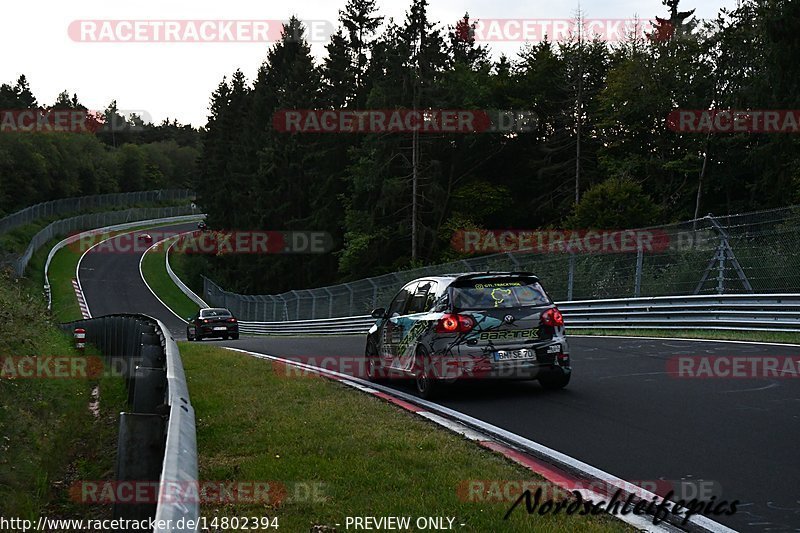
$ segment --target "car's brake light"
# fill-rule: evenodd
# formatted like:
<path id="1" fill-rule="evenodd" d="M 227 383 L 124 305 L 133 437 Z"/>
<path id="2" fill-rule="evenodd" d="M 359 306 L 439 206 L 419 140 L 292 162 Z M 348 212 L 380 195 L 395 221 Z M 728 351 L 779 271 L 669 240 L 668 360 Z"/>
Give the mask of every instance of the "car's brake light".
<path id="1" fill-rule="evenodd" d="M 555 327 L 559 327 L 564 325 L 564 321 L 562 313 L 556 308 L 551 308 L 543 312 L 541 316 L 542 323 L 547 326 Z"/>
<path id="2" fill-rule="evenodd" d="M 202 321 L 203 323 L 207 323 L 210 321 L 207 319 L 203 319 Z"/>
<path id="3" fill-rule="evenodd" d="M 236 321 L 236 319 L 235 318 L 231 318 L 227 321 L 230 322 L 235 323 Z"/>
<path id="4" fill-rule="evenodd" d="M 446 314 L 438 320 L 435 330 L 438 333 L 468 333 L 475 327 L 475 321 L 471 316 L 458 314 Z"/>

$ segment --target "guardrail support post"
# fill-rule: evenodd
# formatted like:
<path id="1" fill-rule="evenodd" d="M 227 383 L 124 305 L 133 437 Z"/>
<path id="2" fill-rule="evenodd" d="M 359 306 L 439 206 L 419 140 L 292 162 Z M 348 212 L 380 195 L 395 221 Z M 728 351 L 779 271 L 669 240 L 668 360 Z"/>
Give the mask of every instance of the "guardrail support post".
<path id="1" fill-rule="evenodd" d="M 575 254 L 570 251 L 569 260 L 568 276 L 567 291 L 567 300 L 570 301 L 573 299 L 574 275 L 575 269 Z"/>
<path id="2" fill-rule="evenodd" d="M 158 406 L 164 404 L 165 391 L 166 387 L 166 371 L 162 368 L 156 368 L 137 366 L 135 370 L 134 390 L 132 408 L 134 412 L 139 413 L 156 414 Z"/>
<path id="3" fill-rule="evenodd" d="M 119 430 L 116 469 L 116 481 L 136 483 L 151 482 L 157 487 L 163 461 L 164 433 L 164 424 L 161 416 L 152 414 L 121 413 Z M 151 502 L 116 503 L 113 507 L 113 517 L 134 520 L 145 520 L 156 515 L 157 499 Z M 142 491 L 151 495 L 154 491 Z M 134 488 L 131 493 L 138 493 Z"/>

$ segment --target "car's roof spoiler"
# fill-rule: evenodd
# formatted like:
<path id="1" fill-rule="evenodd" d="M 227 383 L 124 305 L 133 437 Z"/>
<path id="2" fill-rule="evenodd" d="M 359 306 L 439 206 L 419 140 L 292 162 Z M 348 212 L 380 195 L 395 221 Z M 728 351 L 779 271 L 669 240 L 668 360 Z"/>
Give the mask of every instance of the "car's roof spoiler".
<path id="1" fill-rule="evenodd" d="M 487 271 L 485 272 L 477 272 L 459 275 L 456 279 L 456 281 L 464 281 L 486 277 L 522 277 L 534 280 L 538 282 L 539 278 L 531 272 L 521 271 Z"/>

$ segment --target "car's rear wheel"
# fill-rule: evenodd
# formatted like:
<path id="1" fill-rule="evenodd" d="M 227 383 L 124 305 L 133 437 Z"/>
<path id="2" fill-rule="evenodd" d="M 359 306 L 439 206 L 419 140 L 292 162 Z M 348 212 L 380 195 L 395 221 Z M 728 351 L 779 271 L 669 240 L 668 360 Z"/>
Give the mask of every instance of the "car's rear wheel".
<path id="1" fill-rule="evenodd" d="M 233 334 L 232 334 L 231 338 L 234 340 L 238 340 L 239 338 L 239 333 L 237 332 Z"/>
<path id="2" fill-rule="evenodd" d="M 432 399 L 436 397 L 440 386 L 436 379 L 430 357 L 424 347 L 419 346 L 416 352 L 414 364 L 414 379 L 417 392 L 420 397 L 424 399 Z"/>
<path id="3" fill-rule="evenodd" d="M 190 342 L 195 340 L 195 337 L 190 333 L 190 329 L 188 327 L 186 331 L 187 336 L 187 340 L 190 341 Z"/>
<path id="4" fill-rule="evenodd" d="M 550 390 L 560 390 L 567 386 L 570 380 L 571 373 L 559 372 L 554 372 L 543 375 L 537 379 L 543 388 Z"/>

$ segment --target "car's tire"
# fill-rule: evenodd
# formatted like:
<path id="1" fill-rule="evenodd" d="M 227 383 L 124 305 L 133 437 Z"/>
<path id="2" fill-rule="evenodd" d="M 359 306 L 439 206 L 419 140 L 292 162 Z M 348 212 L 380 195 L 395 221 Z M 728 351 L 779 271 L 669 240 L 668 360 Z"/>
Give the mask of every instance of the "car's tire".
<path id="1" fill-rule="evenodd" d="M 187 337 L 187 341 L 191 342 L 195 340 L 195 336 L 194 338 L 190 333 L 190 331 L 188 327 L 186 330 Z"/>
<path id="2" fill-rule="evenodd" d="M 231 338 L 234 340 L 238 340 L 239 338 L 239 333 L 237 332 L 233 334 L 232 334 Z"/>
<path id="3" fill-rule="evenodd" d="M 371 382 L 376 382 L 380 381 L 380 360 L 378 350 L 371 338 L 367 343 L 365 351 L 365 378 Z"/>
<path id="4" fill-rule="evenodd" d="M 571 373 L 562 372 L 558 373 L 553 372 L 541 376 L 538 380 L 540 384 L 544 389 L 551 390 L 559 390 L 565 388 L 570 381 Z"/>
<path id="5" fill-rule="evenodd" d="M 424 347 L 420 346 L 417 349 L 414 361 L 414 381 L 417 394 L 422 398 L 428 400 L 436 398 L 440 391 L 441 385 L 435 377 L 430 357 Z"/>

